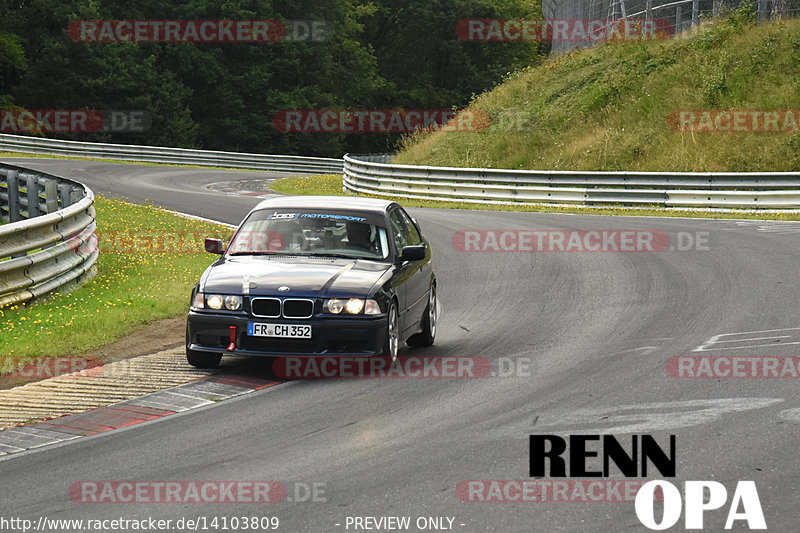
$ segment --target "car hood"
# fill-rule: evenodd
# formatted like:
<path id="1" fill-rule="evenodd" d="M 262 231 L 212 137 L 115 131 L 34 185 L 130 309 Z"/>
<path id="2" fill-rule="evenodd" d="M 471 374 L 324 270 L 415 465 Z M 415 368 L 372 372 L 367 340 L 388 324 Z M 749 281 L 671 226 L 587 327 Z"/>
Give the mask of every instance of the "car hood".
<path id="1" fill-rule="evenodd" d="M 249 281 L 249 295 L 324 297 L 367 297 L 371 289 L 392 266 L 389 264 L 372 261 L 317 257 L 313 258 L 249 256 L 242 256 L 222 259 L 207 270 L 201 281 L 203 292 L 211 293 L 243 294 L 245 281 Z M 289 287 L 288 291 L 278 291 L 278 287 Z"/>

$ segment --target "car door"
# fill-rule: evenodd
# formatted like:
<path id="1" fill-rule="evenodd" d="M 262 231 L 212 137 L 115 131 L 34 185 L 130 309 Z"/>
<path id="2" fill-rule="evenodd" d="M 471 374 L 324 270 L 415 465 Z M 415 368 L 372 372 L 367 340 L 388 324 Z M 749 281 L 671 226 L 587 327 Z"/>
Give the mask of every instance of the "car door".
<path id="1" fill-rule="evenodd" d="M 425 259 L 418 261 L 403 261 L 398 266 L 399 270 L 398 277 L 404 289 L 404 302 L 401 306 L 400 312 L 402 318 L 401 327 L 405 335 L 409 329 L 417 327 L 427 304 L 427 294 L 430 276 L 430 253 L 428 252 Z M 402 252 L 403 246 L 424 244 L 421 236 L 411 219 L 402 208 L 397 207 L 389 213 L 390 222 L 398 255 Z"/>

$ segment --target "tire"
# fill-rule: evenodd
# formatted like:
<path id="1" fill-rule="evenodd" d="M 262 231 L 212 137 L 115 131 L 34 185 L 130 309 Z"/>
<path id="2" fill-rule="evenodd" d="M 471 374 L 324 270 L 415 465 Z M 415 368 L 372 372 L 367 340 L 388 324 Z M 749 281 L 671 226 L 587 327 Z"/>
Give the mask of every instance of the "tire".
<path id="1" fill-rule="evenodd" d="M 399 345 L 399 328 L 397 307 L 396 303 L 392 299 L 387 314 L 387 324 L 386 337 L 384 342 L 383 355 L 390 357 L 391 361 L 396 361 L 398 355 Z"/>
<path id="2" fill-rule="evenodd" d="M 189 349 L 189 344 L 188 325 L 187 323 L 186 336 L 186 358 L 189 364 L 197 368 L 210 369 L 217 368 L 222 358 L 222 354 L 218 353 L 202 352 Z"/>
<path id="3" fill-rule="evenodd" d="M 421 347 L 430 346 L 434 344 L 437 326 L 436 322 L 437 318 L 438 308 L 436 296 L 436 285 L 432 283 L 429 293 L 429 301 L 424 313 L 422 321 L 422 331 L 413 335 L 406 341 L 409 346 L 416 347 Z"/>

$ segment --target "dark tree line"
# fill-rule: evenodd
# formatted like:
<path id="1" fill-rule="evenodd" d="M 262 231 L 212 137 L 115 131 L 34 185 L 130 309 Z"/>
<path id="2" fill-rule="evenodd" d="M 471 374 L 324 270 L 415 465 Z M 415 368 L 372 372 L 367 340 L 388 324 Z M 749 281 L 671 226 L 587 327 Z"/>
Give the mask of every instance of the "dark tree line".
<path id="1" fill-rule="evenodd" d="M 532 62 L 539 51 L 535 44 L 461 42 L 454 31 L 460 18 L 540 18 L 540 7 L 530 0 L 296 0 L 289 2 L 261 0 L 185 0 L 180 2 L 101 0 L 0 0 L 0 109 L 51 109 L 146 110 L 152 121 L 147 132 L 45 133 L 47 137 L 98 141 L 268 153 L 338 156 L 345 152 L 381 152 L 391 150 L 398 140 L 398 134 L 308 133 L 282 133 L 273 126 L 273 117 L 278 110 L 305 109 L 449 109 L 466 105 L 473 95 L 494 86 L 506 73 Z M 74 20 L 325 20 L 325 40 L 249 44 L 177 42 L 141 43 L 78 42 L 69 37 L 68 26 Z"/>

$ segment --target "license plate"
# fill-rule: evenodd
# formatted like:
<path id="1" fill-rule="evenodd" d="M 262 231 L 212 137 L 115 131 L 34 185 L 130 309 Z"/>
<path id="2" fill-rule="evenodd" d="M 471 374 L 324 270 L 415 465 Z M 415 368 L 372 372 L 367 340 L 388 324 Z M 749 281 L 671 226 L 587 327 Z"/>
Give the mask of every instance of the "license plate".
<path id="1" fill-rule="evenodd" d="M 307 339 L 311 338 L 311 331 L 312 329 L 310 325 L 255 323 L 248 323 L 248 336 L 288 338 L 300 338 Z"/>

